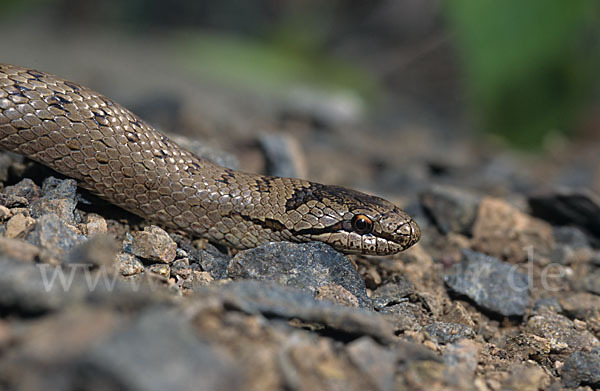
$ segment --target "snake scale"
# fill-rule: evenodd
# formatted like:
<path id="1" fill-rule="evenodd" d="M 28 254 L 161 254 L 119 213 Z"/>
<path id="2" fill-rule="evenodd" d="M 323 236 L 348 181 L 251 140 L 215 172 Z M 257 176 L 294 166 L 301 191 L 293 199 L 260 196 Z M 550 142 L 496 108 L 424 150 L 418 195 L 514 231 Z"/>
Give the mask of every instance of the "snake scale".
<path id="1" fill-rule="evenodd" d="M 341 252 L 381 255 L 397 253 L 413 245 L 420 238 L 420 229 L 413 219 L 391 203 L 381 198 L 340 187 L 324 185 L 294 178 L 271 177 L 240 172 L 219 166 L 182 148 L 128 110 L 100 94 L 78 84 L 39 71 L 17 66 L 0 64 L 0 147 L 18 153 L 77 180 L 78 184 L 114 204 L 153 222 L 239 249 L 251 248 L 269 241 L 325 242 Z"/>

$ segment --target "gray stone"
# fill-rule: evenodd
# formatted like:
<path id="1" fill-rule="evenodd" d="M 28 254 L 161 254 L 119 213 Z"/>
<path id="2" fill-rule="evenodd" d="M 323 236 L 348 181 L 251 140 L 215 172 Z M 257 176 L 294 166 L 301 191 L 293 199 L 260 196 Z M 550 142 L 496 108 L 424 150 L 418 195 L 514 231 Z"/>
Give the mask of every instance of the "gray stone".
<path id="1" fill-rule="evenodd" d="M 130 390 L 238 390 L 243 385 L 244 375 L 226 356 L 224 352 L 199 339 L 182 314 L 162 308 L 143 312 L 130 326 L 116 332 L 84 354 L 80 360 L 79 371 L 81 377 L 79 389 L 101 389 L 97 386 Z"/>
<path id="2" fill-rule="evenodd" d="M 450 344 L 464 338 L 474 338 L 475 334 L 474 330 L 469 326 L 457 323 L 434 322 L 425 326 L 424 329 L 434 341 L 440 344 Z"/>
<path id="3" fill-rule="evenodd" d="M 420 201 L 423 207 L 439 229 L 444 234 L 454 232 L 469 235 L 475 221 L 480 200 L 479 196 L 473 194 L 460 189 L 448 186 L 435 185 L 420 194 Z"/>
<path id="4" fill-rule="evenodd" d="M 138 258 L 133 255 L 123 252 L 117 253 L 117 259 L 119 263 L 119 267 L 121 275 L 126 276 L 130 276 L 142 273 L 144 271 L 144 267 L 142 263 Z"/>
<path id="5" fill-rule="evenodd" d="M 59 218 L 56 214 L 46 214 L 41 216 L 38 220 L 34 230 L 28 236 L 28 241 L 34 244 L 42 247 L 48 250 L 56 258 L 61 261 L 65 261 L 65 255 L 76 245 L 84 242 L 86 238 L 77 232 L 76 228 Z"/>
<path id="6" fill-rule="evenodd" d="M 263 314 L 271 318 L 296 319 L 306 322 L 321 324 L 341 338 L 351 336 L 370 336 L 382 343 L 390 343 L 396 341 L 391 324 L 380 314 L 362 309 L 337 305 L 327 301 L 319 301 L 307 292 L 282 286 L 278 284 L 258 281 L 247 280 L 245 281 L 237 281 L 217 288 L 220 296 L 226 306 L 250 314 Z M 210 294 L 211 288 L 206 291 L 197 291 L 200 296 Z"/>
<path id="7" fill-rule="evenodd" d="M 302 177 L 299 169 L 301 157 L 299 154 L 299 148 L 295 147 L 295 140 L 291 139 L 289 135 L 277 134 L 268 134 L 264 134 L 259 137 L 259 145 L 265 157 L 266 163 L 266 175 L 285 177 Z"/>
<path id="8" fill-rule="evenodd" d="M 451 267 L 445 277 L 445 283 L 454 293 L 468 297 L 484 310 L 504 316 L 521 316 L 525 315 L 529 300 L 529 281 L 527 275 L 518 271 L 514 266 L 502 262 L 498 259 L 484 254 L 464 249 L 462 261 Z"/>
<path id="9" fill-rule="evenodd" d="M 18 197 L 26 199 L 29 203 L 33 201 L 41 196 L 41 190 L 30 178 L 25 178 L 16 184 L 11 186 L 7 186 L 4 190 L 4 194 L 10 197 Z M 5 205 L 11 207 L 13 206 Z"/>
<path id="10" fill-rule="evenodd" d="M 94 267 L 102 267 L 110 269 L 116 265 L 117 259 L 116 255 L 119 248 L 118 243 L 112 238 L 106 235 L 99 234 L 76 246 L 69 252 L 67 259 L 67 263 L 72 264 L 85 264 Z"/>
<path id="11" fill-rule="evenodd" d="M 374 386 L 376 390 L 393 390 L 394 380 L 396 368 L 396 354 L 391 350 L 378 344 L 368 337 L 362 337 L 349 344 L 346 349 L 351 360 L 359 369 L 362 373 L 368 377 L 370 383 Z"/>
<path id="12" fill-rule="evenodd" d="M 594 351 L 590 352 L 577 351 L 572 353 L 565 362 L 561 370 L 561 375 L 564 383 L 567 387 L 588 386 L 596 388 L 600 388 L 600 349 L 595 349 Z"/>
<path id="13" fill-rule="evenodd" d="M 41 191 L 42 195 L 34 199 L 30 200 L 30 206 L 31 216 L 37 218 L 47 214 L 55 214 L 64 222 L 71 225 L 75 224 L 75 220 L 74 211 L 77 203 L 76 198 L 76 181 L 71 179 L 61 180 L 53 177 L 49 177 L 44 180 Z"/>
<path id="14" fill-rule="evenodd" d="M 371 296 L 374 308 L 377 310 L 381 310 L 385 307 L 395 305 L 403 301 L 405 301 L 408 296 L 414 293 L 414 287 L 405 277 L 398 276 L 392 281 L 378 287 Z"/>
<path id="15" fill-rule="evenodd" d="M 149 227 L 145 227 L 143 231 L 134 232 L 124 243 L 124 250 L 129 253 L 145 260 L 152 262 L 170 263 L 175 259 L 176 253 L 177 245 L 169 235 L 169 234 L 159 227 L 153 225 Z"/>
<path id="16" fill-rule="evenodd" d="M 589 242 L 585 233 L 580 229 L 576 227 L 570 226 L 559 226 L 557 227 L 553 227 L 554 238 L 557 244 L 561 245 L 565 245 L 570 247 L 574 249 L 584 248 L 589 247 Z"/>
<path id="17" fill-rule="evenodd" d="M 251 279 L 277 282 L 282 285 L 304 290 L 316 295 L 320 287 L 330 284 L 340 285 L 357 297 L 361 307 L 371 308 L 371 302 L 367 295 L 364 281 L 348 259 L 342 254 L 325 244 L 316 242 L 306 243 L 272 242 L 239 253 L 232 259 L 228 269 L 228 276 L 233 279 Z"/>

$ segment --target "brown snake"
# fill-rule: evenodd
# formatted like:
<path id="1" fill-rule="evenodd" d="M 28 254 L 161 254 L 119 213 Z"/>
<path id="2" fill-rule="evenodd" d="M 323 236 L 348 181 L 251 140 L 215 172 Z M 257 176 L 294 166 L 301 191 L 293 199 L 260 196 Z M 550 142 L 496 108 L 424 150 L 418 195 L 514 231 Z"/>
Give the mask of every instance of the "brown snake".
<path id="1" fill-rule="evenodd" d="M 397 253 L 416 243 L 420 236 L 420 228 L 407 214 L 386 200 L 337 186 L 329 186 L 298 179 L 263 176 L 230 170 L 198 157 L 177 145 L 131 112 L 109 99 L 87 88 L 42 72 L 16 66 L 0 64 L 0 147 L 18 153 L 77 180 L 78 184 L 114 204 L 151 221 L 239 249 L 250 248 L 269 241 L 324 242 L 343 252 L 382 255 Z"/>

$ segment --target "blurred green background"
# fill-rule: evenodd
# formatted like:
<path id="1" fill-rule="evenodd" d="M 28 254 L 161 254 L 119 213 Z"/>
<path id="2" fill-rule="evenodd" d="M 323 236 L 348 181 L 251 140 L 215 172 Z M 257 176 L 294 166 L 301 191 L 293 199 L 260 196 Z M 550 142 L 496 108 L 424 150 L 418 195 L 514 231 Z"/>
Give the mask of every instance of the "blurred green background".
<path id="1" fill-rule="evenodd" d="M 99 36 L 109 31 L 117 46 L 119 37 L 133 37 L 138 40 L 166 42 L 172 49 L 167 55 L 157 50 L 156 56 L 168 56 L 183 67 L 217 83 L 281 95 L 296 85 L 327 92 L 350 92 L 361 98 L 371 115 L 385 118 L 388 123 L 414 113 L 431 119 L 449 132 L 464 128 L 479 136 L 493 135 L 519 149 L 536 150 L 557 135 L 573 138 L 596 133 L 593 124 L 597 116 L 599 92 L 599 2 L 592 0 L 532 0 L 528 1 L 456 0 L 443 1 L 429 0 L 327 1 L 259 0 L 255 1 L 111 0 L 100 2 L 84 0 L 1 0 L 2 62 L 14 62 L 23 59 L 42 64 L 41 56 L 60 55 L 55 48 L 51 53 L 33 47 L 27 54 L 11 55 L 11 45 L 21 45 L 13 38 L 37 27 L 37 34 L 51 36 L 67 52 L 75 36 L 92 31 Z M 109 58 L 112 51 L 108 50 L 102 55 Z"/>

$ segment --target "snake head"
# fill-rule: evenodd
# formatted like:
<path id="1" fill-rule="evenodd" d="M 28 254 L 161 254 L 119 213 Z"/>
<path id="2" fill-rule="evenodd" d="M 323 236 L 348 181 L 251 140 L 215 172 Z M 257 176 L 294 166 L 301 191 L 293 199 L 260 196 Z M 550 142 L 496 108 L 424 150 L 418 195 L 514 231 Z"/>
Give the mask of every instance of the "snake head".
<path id="1" fill-rule="evenodd" d="M 314 215 L 324 215 L 323 219 L 327 220 L 327 224 L 321 224 L 296 232 L 307 240 L 316 240 L 329 244 L 337 250 L 346 253 L 357 253 L 373 255 L 388 255 L 397 253 L 410 247 L 419 240 L 421 233 L 420 229 L 416 222 L 402 210 L 384 199 L 359 192 L 335 186 L 314 185 L 309 202 L 314 209 L 321 208 L 320 213 L 310 212 Z"/>

